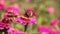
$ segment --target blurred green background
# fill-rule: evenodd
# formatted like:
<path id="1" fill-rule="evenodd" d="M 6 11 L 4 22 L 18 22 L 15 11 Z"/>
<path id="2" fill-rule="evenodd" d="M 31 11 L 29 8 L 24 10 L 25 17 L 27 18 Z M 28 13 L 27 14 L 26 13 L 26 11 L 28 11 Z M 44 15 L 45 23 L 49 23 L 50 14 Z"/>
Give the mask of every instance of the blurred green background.
<path id="1" fill-rule="evenodd" d="M 30 7 L 32 7 L 37 10 L 37 14 L 36 18 L 37 20 L 37 24 L 33 25 L 31 25 L 32 29 L 29 28 L 30 26 L 29 24 L 29 26 L 27 30 L 28 33 L 31 29 L 32 33 L 33 34 L 38 34 L 37 30 L 37 26 L 42 25 L 48 25 L 50 21 L 54 18 L 59 18 L 60 20 L 60 14 L 59 16 L 60 11 L 59 7 L 60 9 L 60 3 L 59 5 L 60 1 L 60 0 L 30 0 L 28 4 L 25 0 L 12 0 L 12 2 L 17 2 L 19 4 L 20 8 L 20 14 L 21 16 L 24 12 L 24 9 Z M 54 14 L 51 14 L 47 13 L 45 9 L 47 8 L 45 7 L 49 5 L 56 7 L 54 8 L 56 9 Z M 12 23 L 12 27 L 19 29 L 23 31 L 24 31 L 24 25 L 20 24 L 21 23 L 17 24 Z M 9 0 L 5 0 L 6 7 L 10 5 L 10 1 Z M 0 12 L 1 10 L 0 15 L 3 13 L 1 9 Z"/>

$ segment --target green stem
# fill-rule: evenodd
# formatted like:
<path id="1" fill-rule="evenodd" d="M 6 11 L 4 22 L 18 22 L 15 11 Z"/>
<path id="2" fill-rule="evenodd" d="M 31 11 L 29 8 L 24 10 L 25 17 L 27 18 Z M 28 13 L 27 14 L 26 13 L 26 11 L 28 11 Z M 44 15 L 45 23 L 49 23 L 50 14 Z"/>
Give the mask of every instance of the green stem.
<path id="1" fill-rule="evenodd" d="M 28 22 L 27 24 L 23 26 L 25 27 L 24 30 L 25 28 L 24 32 L 26 32 L 28 26 Z"/>
<path id="2" fill-rule="evenodd" d="M 28 22 L 25 26 L 24 24 L 24 34 L 26 34 L 26 33 L 28 26 Z"/>

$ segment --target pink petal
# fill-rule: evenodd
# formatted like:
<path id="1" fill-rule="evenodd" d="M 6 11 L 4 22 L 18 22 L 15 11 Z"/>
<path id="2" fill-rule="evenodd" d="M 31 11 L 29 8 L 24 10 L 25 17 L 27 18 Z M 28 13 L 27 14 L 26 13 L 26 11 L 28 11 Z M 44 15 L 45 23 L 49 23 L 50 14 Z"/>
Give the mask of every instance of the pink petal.
<path id="1" fill-rule="evenodd" d="M 38 28 L 38 32 L 41 32 L 39 33 L 44 32 L 49 32 L 49 28 L 46 26 L 42 26 L 41 24 Z"/>
<path id="2" fill-rule="evenodd" d="M 52 6 L 49 6 L 45 9 L 51 14 L 53 14 L 55 10 L 56 9 Z"/>
<path id="3" fill-rule="evenodd" d="M 59 19 L 55 18 L 56 19 L 53 19 L 50 23 L 51 26 L 54 26 L 59 23 Z"/>

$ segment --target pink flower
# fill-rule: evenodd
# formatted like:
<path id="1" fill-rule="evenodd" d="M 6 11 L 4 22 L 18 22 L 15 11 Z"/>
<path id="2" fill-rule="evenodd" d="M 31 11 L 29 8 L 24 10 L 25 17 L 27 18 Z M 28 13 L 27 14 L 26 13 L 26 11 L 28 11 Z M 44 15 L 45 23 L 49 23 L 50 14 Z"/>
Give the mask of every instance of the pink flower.
<path id="1" fill-rule="evenodd" d="M 0 30 L 3 30 L 5 28 L 3 26 L 4 24 L 0 22 Z"/>
<path id="2" fill-rule="evenodd" d="M 8 34 L 23 34 L 25 33 L 20 30 L 14 28 L 10 28 L 8 31 Z"/>
<path id="3" fill-rule="evenodd" d="M 7 17 L 8 13 L 4 13 L 3 15 L 2 13 L 2 18 L 8 18 L 8 15 Z"/>
<path id="4" fill-rule="evenodd" d="M 25 18 L 20 17 L 16 19 L 16 23 L 18 23 L 18 22 L 25 25 L 28 23 L 29 24 L 36 24 L 36 18 L 33 17 L 29 19 L 28 17 L 27 19 Z"/>
<path id="5" fill-rule="evenodd" d="M 20 10 L 18 5 L 19 4 L 15 3 L 6 8 L 6 12 L 8 12 L 19 13 L 19 9 Z"/>
<path id="6" fill-rule="evenodd" d="M 32 8 L 27 8 L 26 7 L 25 12 L 29 13 L 32 12 L 33 16 L 36 16 L 37 14 L 36 10 L 35 10 Z"/>
<path id="7" fill-rule="evenodd" d="M 33 8 L 26 8 L 25 11 L 28 12 L 32 12 Z"/>
<path id="8" fill-rule="evenodd" d="M 56 9 L 52 6 L 49 6 L 45 9 L 49 12 L 47 13 L 53 14 L 55 10 Z"/>
<path id="9" fill-rule="evenodd" d="M 4 0 L 0 0 L 0 9 L 4 9 Z"/>
<path id="10" fill-rule="evenodd" d="M 20 17 L 16 19 L 16 24 L 18 22 L 25 25 L 28 23 L 29 19 L 24 19 L 21 17 Z"/>
<path id="11" fill-rule="evenodd" d="M 38 30 L 39 33 L 44 34 L 60 34 L 59 30 L 51 28 L 49 28 L 46 26 L 40 25 L 37 30 Z"/>
<path id="12" fill-rule="evenodd" d="M 3 13 L 2 16 L 2 18 L 17 18 L 18 16 L 18 14 L 17 13 L 13 14 L 15 13 Z"/>
<path id="13" fill-rule="evenodd" d="M 36 10 L 34 10 L 33 15 L 36 16 L 37 14 Z"/>
<path id="14" fill-rule="evenodd" d="M 39 33 L 47 33 L 45 34 L 49 33 L 49 28 L 46 26 L 40 25 L 37 30 L 38 30 Z"/>
<path id="15" fill-rule="evenodd" d="M 11 25 L 8 20 L 4 19 L 3 18 L 0 22 L 0 30 L 4 29 L 8 29 L 12 26 Z"/>
<path id="16" fill-rule="evenodd" d="M 25 13 L 26 14 L 24 14 L 20 17 L 16 19 L 16 23 L 19 22 L 25 25 L 28 23 L 29 24 L 36 24 L 36 18 L 35 17 L 36 13 L 34 9 L 30 8 L 26 8 Z"/>
<path id="17" fill-rule="evenodd" d="M 54 29 L 50 29 L 50 34 L 60 34 L 60 32 L 58 30 Z"/>
<path id="18" fill-rule="evenodd" d="M 54 19 L 50 22 L 50 26 L 54 26 L 59 23 L 59 19 L 56 18 Z"/>
<path id="19" fill-rule="evenodd" d="M 36 24 L 37 22 L 36 23 L 36 18 L 32 17 L 33 18 L 30 18 L 29 24 Z"/>

